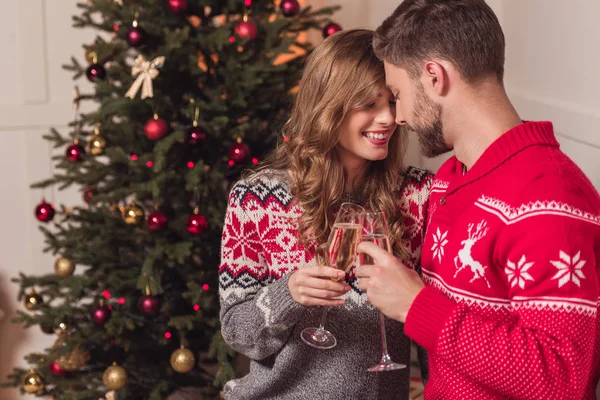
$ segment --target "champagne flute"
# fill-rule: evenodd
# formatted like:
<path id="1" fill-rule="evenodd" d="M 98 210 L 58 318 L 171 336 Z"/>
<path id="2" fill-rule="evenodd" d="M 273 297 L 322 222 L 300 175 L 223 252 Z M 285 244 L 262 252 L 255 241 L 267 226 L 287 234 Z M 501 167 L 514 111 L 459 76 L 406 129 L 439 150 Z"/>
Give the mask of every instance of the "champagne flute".
<path id="1" fill-rule="evenodd" d="M 357 255 L 357 247 L 360 242 L 360 235 L 362 228 L 362 221 L 364 210 L 361 206 L 351 203 L 343 203 L 338 212 L 327 243 L 318 247 L 315 254 L 319 265 L 324 265 L 336 268 L 347 272 L 351 267 Z M 301 333 L 301 338 L 306 344 L 319 349 L 331 349 L 337 345 L 337 340 L 333 334 L 325 329 L 324 326 L 329 307 L 324 307 L 319 327 L 313 327 L 305 328 Z"/>
<path id="2" fill-rule="evenodd" d="M 389 231 L 384 212 L 365 212 L 363 219 L 362 241 L 373 243 L 385 250 L 391 253 L 391 248 L 389 238 Z M 406 365 L 393 362 L 388 352 L 387 344 L 387 340 L 385 328 L 385 317 L 383 313 L 379 312 L 381 340 L 382 342 L 382 354 L 380 362 L 376 365 L 367 369 L 372 372 L 391 371 L 406 368 Z M 374 260 L 367 254 L 361 252 L 360 257 L 361 265 L 373 264 Z"/>

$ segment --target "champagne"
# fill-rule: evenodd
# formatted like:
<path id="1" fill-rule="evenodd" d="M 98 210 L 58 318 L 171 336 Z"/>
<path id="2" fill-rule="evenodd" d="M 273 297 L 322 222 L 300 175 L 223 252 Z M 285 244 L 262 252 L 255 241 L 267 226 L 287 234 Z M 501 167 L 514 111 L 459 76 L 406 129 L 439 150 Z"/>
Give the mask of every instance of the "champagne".
<path id="1" fill-rule="evenodd" d="M 375 244 L 386 251 L 391 252 L 391 248 L 389 239 L 387 235 L 381 234 L 373 234 L 367 235 L 362 236 L 362 242 L 370 242 Z M 361 252 L 360 259 L 361 265 L 373 264 L 374 260 L 367 254 Z"/>
<path id="2" fill-rule="evenodd" d="M 357 224 L 347 223 L 340 223 L 338 224 L 334 224 L 329 239 L 329 250 L 328 248 L 329 265 L 335 268 L 346 272 L 350 269 L 357 254 L 357 247 L 361 240 L 361 226 Z"/>

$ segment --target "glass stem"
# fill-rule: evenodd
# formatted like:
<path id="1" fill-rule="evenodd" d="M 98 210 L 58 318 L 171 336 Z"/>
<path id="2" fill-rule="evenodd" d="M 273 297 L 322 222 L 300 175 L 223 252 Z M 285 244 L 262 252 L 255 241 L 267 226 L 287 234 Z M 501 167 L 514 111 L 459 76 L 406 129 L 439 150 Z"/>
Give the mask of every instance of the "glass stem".
<path id="1" fill-rule="evenodd" d="M 318 329 L 320 332 L 324 331 L 324 326 L 328 312 L 330 307 L 326 306 L 324 308 Z"/>
<path id="2" fill-rule="evenodd" d="M 324 333 L 326 332 L 324 326 L 328 312 L 330 307 L 324 307 L 324 309 L 321 317 L 320 324 L 316 331 L 312 334 L 312 337 L 315 341 L 319 342 L 323 342 L 327 339 L 327 335 Z"/>
<path id="3" fill-rule="evenodd" d="M 382 362 L 389 362 L 390 360 L 388 353 L 387 341 L 385 325 L 385 317 L 383 313 L 379 311 L 380 321 L 380 329 L 382 344 Z"/>

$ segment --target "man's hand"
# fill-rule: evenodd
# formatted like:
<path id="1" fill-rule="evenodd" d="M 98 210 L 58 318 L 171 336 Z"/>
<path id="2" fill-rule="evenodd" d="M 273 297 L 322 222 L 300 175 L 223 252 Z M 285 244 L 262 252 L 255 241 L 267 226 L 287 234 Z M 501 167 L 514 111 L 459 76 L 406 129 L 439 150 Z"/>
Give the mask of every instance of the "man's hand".
<path id="1" fill-rule="evenodd" d="M 291 275 L 288 281 L 288 286 L 293 299 L 300 304 L 307 306 L 314 306 L 318 305 L 325 306 L 338 306 L 344 303 L 344 299 L 333 299 L 336 297 L 342 296 L 351 289 L 347 284 L 340 282 L 335 282 L 334 279 L 341 280 L 345 278 L 345 272 L 326 266 L 312 266 L 300 268 Z"/>
<path id="2" fill-rule="evenodd" d="M 394 256 L 373 243 L 363 242 L 358 247 L 358 251 L 369 255 L 374 261 L 374 265 L 367 265 L 361 266 L 357 269 L 358 287 L 367 294 L 369 301 L 384 314 L 390 318 L 404 322 L 412 303 L 424 286 L 423 282 L 416 272 L 408 268 Z"/>

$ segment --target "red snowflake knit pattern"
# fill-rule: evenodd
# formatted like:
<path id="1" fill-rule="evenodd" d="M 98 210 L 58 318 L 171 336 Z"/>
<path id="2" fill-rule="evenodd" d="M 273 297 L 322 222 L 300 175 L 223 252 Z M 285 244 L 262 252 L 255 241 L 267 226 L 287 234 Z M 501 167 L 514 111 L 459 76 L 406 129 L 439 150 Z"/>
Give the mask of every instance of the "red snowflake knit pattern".
<path id="1" fill-rule="evenodd" d="M 314 254 L 297 242 L 296 220 L 303 210 L 293 201 L 289 191 L 280 174 L 274 173 L 253 178 L 251 182 L 238 182 L 232 189 L 222 237 L 222 263 L 219 270 L 221 290 L 226 298 L 229 293 L 243 298 L 243 291 L 256 290 L 256 286 L 263 286 L 304 265 L 314 265 Z M 407 263 L 413 268 L 419 268 L 419 263 L 428 196 L 432 175 L 427 171 L 409 167 L 406 171 L 404 182 L 399 191 L 399 205 L 406 229 L 402 242 L 409 251 L 409 259 Z M 347 280 L 354 292 L 353 300 L 361 303 L 367 301 L 358 288 L 353 269 L 348 272 Z"/>

